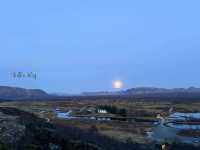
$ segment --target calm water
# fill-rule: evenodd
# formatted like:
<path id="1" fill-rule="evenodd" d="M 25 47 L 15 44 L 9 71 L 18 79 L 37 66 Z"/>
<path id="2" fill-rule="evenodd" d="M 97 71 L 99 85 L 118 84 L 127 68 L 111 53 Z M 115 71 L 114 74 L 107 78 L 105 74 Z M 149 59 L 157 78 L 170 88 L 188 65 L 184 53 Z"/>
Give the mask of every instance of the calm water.
<path id="1" fill-rule="evenodd" d="M 57 117 L 61 119 L 70 119 L 75 118 L 70 116 L 70 115 L 72 112 L 73 111 L 64 112 L 56 110 Z"/>
<path id="2" fill-rule="evenodd" d="M 172 114 L 169 116 L 169 120 L 170 118 L 176 120 L 174 119 L 179 120 L 183 120 L 187 118 L 200 119 L 200 113 L 199 112 L 197 113 L 184 113 L 176 112 Z"/>
<path id="3" fill-rule="evenodd" d="M 160 124 L 154 127 L 152 131 L 153 132 L 148 133 L 148 136 L 153 139 L 157 141 L 179 141 L 189 143 L 200 143 L 200 137 L 198 138 L 189 137 L 185 137 L 177 135 L 177 134 L 180 130 L 184 129 L 188 130 L 189 129 L 200 129 L 200 125 L 196 125 L 178 124 L 174 124 L 170 122 L 172 121 L 179 120 L 183 120 L 189 117 L 190 118 L 196 119 L 200 119 L 200 113 L 181 113 L 178 112 L 171 114 L 168 118 L 161 120 Z"/>

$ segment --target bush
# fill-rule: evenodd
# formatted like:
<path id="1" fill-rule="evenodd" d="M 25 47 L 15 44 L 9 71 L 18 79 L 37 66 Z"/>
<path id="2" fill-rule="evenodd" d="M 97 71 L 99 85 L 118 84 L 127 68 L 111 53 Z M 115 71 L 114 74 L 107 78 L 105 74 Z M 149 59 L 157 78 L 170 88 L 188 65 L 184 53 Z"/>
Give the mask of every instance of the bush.
<path id="1" fill-rule="evenodd" d="M 89 131 L 93 133 L 97 133 L 98 131 L 98 127 L 97 129 L 96 125 L 92 125 L 89 129 Z"/>

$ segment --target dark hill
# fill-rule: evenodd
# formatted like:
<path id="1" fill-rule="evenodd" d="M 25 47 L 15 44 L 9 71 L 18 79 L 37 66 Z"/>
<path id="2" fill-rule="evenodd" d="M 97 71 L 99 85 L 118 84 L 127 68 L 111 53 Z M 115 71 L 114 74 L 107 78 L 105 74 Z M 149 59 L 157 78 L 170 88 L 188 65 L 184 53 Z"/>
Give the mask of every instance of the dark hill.
<path id="1" fill-rule="evenodd" d="M 29 99 L 40 99 L 49 97 L 49 96 L 45 91 L 38 89 L 27 89 L 15 87 L 1 86 L 0 87 L 0 99 L 8 100 L 12 100 Z"/>

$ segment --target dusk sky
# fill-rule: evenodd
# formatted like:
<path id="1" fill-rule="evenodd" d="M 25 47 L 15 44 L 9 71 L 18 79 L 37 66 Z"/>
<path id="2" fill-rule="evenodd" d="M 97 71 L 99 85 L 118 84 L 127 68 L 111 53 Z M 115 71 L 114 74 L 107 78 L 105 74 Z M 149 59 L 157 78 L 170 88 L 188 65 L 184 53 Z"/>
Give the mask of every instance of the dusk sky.
<path id="1" fill-rule="evenodd" d="M 1 21 L 0 26 L 0 85 L 13 86 L 28 88 L 39 88 L 49 92 L 79 93 L 86 91 L 99 91 L 114 90 L 111 83 L 115 80 L 121 80 L 124 84 L 124 89 L 141 86 L 148 86 L 172 88 L 175 87 L 189 87 L 191 86 L 200 87 L 200 71 L 199 67 L 200 61 L 200 0 L 169 0 L 165 1 L 159 0 L 56 0 L 7 0 L 0 2 L 0 17 Z M 30 78 L 26 77 L 22 78 L 13 78 L 12 72 L 33 72 L 37 74 L 37 79 Z"/>

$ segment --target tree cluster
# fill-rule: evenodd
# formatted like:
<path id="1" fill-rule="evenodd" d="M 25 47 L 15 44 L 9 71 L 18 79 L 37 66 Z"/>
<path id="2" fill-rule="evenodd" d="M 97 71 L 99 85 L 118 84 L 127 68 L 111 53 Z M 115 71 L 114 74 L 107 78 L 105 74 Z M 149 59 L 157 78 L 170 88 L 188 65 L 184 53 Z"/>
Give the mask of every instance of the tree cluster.
<path id="1" fill-rule="evenodd" d="M 97 109 L 102 109 L 107 111 L 109 113 L 119 115 L 125 117 L 127 116 L 127 110 L 124 108 L 117 108 L 116 106 L 110 105 L 102 105 L 97 107 L 99 108 Z"/>

